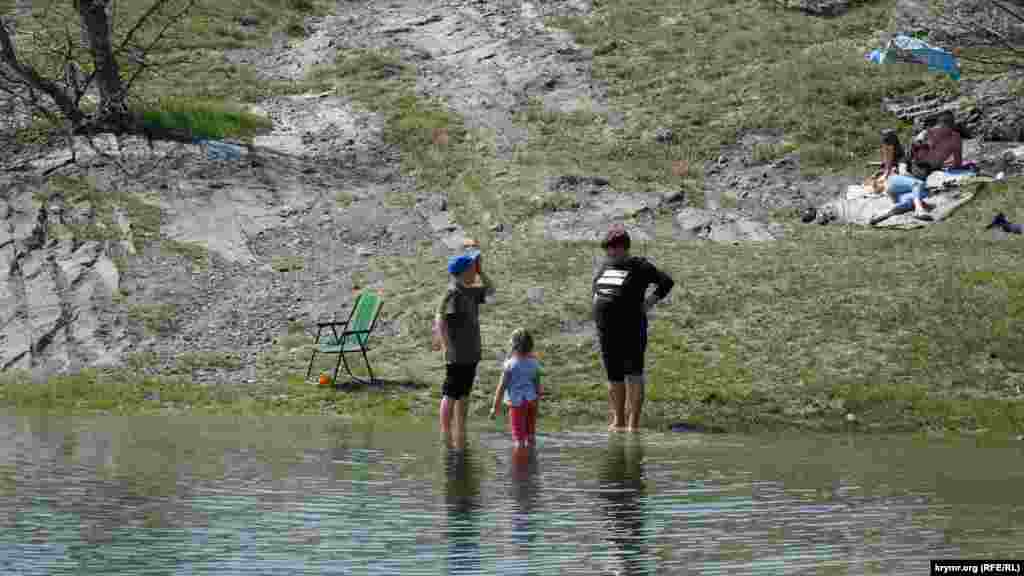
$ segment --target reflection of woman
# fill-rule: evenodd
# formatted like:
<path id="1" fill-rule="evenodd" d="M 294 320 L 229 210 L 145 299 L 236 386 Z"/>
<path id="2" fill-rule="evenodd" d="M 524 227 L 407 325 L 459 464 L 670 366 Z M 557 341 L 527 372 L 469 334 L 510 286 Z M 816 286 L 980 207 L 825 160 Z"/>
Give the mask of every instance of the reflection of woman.
<path id="1" fill-rule="evenodd" d="M 609 522 L 608 537 L 611 549 L 617 556 L 625 575 L 655 574 L 656 570 L 646 549 L 646 536 L 644 528 L 644 512 L 641 501 L 645 494 L 643 462 L 643 443 L 629 442 L 613 437 L 610 441 L 606 457 L 600 469 L 601 489 L 600 493 L 605 500 L 603 510 Z"/>
<path id="2" fill-rule="evenodd" d="M 480 486 L 477 465 L 468 448 L 457 451 L 449 451 L 446 467 L 447 538 L 449 547 L 448 574 L 478 574 L 480 570 L 480 533 L 478 523 Z"/>

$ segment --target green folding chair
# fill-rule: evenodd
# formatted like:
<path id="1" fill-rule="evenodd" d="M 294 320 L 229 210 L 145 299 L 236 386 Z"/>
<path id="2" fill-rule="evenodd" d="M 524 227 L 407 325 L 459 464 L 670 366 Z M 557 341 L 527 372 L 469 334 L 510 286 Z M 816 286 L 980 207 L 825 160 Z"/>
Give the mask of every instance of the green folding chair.
<path id="1" fill-rule="evenodd" d="M 382 307 L 382 300 L 376 293 L 364 292 L 358 296 L 345 322 L 331 321 L 317 323 L 317 334 L 306 378 L 310 378 L 316 354 L 335 354 L 339 356 L 334 372 L 333 382 L 337 382 L 338 370 L 343 363 L 352 381 L 367 384 L 376 382 L 366 353 L 370 350 L 367 343 L 374 328 Z M 363 356 L 369 375 L 368 381 L 353 374 L 345 355 L 359 352 Z M 325 327 L 330 332 L 324 332 Z"/>

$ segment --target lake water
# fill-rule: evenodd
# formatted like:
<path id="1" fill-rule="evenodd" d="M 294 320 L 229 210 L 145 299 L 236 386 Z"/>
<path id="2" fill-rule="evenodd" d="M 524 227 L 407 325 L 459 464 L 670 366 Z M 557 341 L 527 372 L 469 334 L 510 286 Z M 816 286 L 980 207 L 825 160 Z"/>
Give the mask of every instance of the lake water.
<path id="1" fill-rule="evenodd" d="M 458 454 L 440 447 L 434 427 L 409 424 L 354 425 L 338 419 L 116 418 L 73 419 L 0 415 L 0 574 L 36 575 L 475 574 L 764 574 L 927 574 L 933 558 L 1024 558 L 1024 442 L 930 441 L 901 437 L 815 436 L 797 435 L 764 437 L 648 433 L 630 436 L 593 430 L 540 435 L 536 450 L 512 450 L 508 436 L 475 421 L 469 449 Z"/>

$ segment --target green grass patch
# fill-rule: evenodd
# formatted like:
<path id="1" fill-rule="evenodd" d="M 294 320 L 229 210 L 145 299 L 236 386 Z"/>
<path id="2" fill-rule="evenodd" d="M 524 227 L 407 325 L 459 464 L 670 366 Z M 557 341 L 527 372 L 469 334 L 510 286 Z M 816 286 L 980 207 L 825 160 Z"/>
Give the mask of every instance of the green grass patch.
<path id="1" fill-rule="evenodd" d="M 721 3 L 708 0 L 658 0 L 639 4 L 625 0 L 602 2 L 587 18 L 564 17 L 551 22 L 572 32 L 580 44 L 594 50 L 594 75 L 607 84 L 612 108 L 629 112 L 624 129 L 610 129 L 602 117 L 582 112 L 570 114 L 527 112 L 527 120 L 539 127 L 524 153 L 542 162 L 554 158 L 587 171 L 604 173 L 623 188 L 641 190 L 678 185 L 666 165 L 675 160 L 689 160 L 693 167 L 718 156 L 722 147 L 731 145 L 744 133 L 755 131 L 781 132 L 800 155 L 802 167 L 809 173 L 860 166 L 864 159 L 877 151 L 879 129 L 898 125 L 897 118 L 880 110 L 882 97 L 940 90 L 957 91 L 957 85 L 941 75 L 906 66 L 878 66 L 864 61 L 863 54 L 876 43 L 876 31 L 887 27 L 894 1 L 859 4 L 843 17 L 824 19 L 788 10 L 774 10 L 759 2 Z M 675 144 L 656 143 L 650 135 L 654 128 L 670 127 L 678 137 Z M 770 160 L 786 152 L 766 149 L 755 152 L 761 160 Z"/>
<path id="2" fill-rule="evenodd" d="M 240 359 L 236 354 L 223 352 L 209 351 L 202 352 L 187 352 L 177 356 L 177 371 L 188 373 L 201 369 L 227 369 L 232 370 L 240 368 L 242 364 Z"/>
<path id="3" fill-rule="evenodd" d="M 1014 243 L 1001 240 L 975 226 L 1020 193 L 1020 182 L 989 186 L 947 222 L 908 234 L 844 227 L 792 227 L 787 238 L 771 245 L 724 245 L 664 240 L 646 245 L 647 254 L 679 282 L 670 302 L 659 306 L 652 320 L 648 361 L 648 424 L 656 428 L 683 420 L 713 428 L 752 431 L 794 427 L 819 430 L 947 430 L 1021 434 L 1024 428 L 1024 366 L 1014 352 L 1024 346 L 1024 276 L 1014 272 L 1019 256 Z M 484 347 L 472 409 L 475 418 L 484 416 L 510 332 L 519 326 L 533 330 L 547 377 L 544 413 L 553 425 L 600 422 L 605 418 L 605 381 L 590 322 L 589 289 L 593 265 L 600 252 L 594 244 L 547 241 L 519 234 L 504 242 L 483 233 L 486 268 L 499 286 L 498 300 L 480 310 Z M 387 276 L 385 317 L 408 330 L 379 341 L 370 358 L 379 376 L 429 385 L 429 392 L 410 396 L 411 410 L 429 416 L 443 377 L 443 363 L 428 347 L 430 317 L 446 281 L 440 261 L 428 252 L 410 258 L 372 258 L 367 266 Z M 264 359 L 266 379 L 284 379 L 305 373 L 309 350 L 290 351 L 285 347 Z M 333 370 L 334 357 L 319 357 L 313 374 Z M 542 287 L 541 301 L 527 300 L 527 290 Z"/>
<path id="4" fill-rule="evenodd" d="M 177 306 L 173 304 L 135 304 L 128 307 L 128 315 L 129 319 L 142 325 L 150 332 L 156 334 L 167 334 L 173 331 L 175 327 L 174 320 L 177 310 Z"/>
<path id="5" fill-rule="evenodd" d="M 300 271 L 304 269 L 305 263 L 305 259 L 301 256 L 279 256 L 273 258 L 271 262 L 271 267 L 276 271 L 282 273 L 292 271 Z"/>
<path id="6" fill-rule="evenodd" d="M 184 131 L 199 139 L 216 139 L 231 138 L 250 139 L 259 132 L 271 128 L 271 122 L 267 119 L 247 111 L 239 106 L 223 102 L 215 102 L 189 99 L 165 98 L 160 100 L 151 108 L 142 110 L 141 114 L 145 124 L 149 127 Z"/>
<path id="7" fill-rule="evenodd" d="M 486 153 L 487 147 L 476 135 L 467 130 L 460 117 L 448 109 L 443 102 L 421 98 L 415 92 L 415 69 L 399 61 L 393 53 L 368 50 L 343 51 L 332 65 L 319 68 L 312 72 L 307 82 L 331 85 L 363 107 L 382 115 L 385 120 L 384 141 L 401 148 L 403 169 L 415 177 L 420 188 L 434 190 L 455 187 L 473 171 L 472 160 Z"/>
<path id="8" fill-rule="evenodd" d="M 195 267 L 201 270 L 205 270 L 208 267 L 210 259 L 210 253 L 207 247 L 203 244 L 196 242 L 186 242 L 166 239 L 161 242 L 161 248 L 170 252 L 178 254 L 184 257 Z"/>

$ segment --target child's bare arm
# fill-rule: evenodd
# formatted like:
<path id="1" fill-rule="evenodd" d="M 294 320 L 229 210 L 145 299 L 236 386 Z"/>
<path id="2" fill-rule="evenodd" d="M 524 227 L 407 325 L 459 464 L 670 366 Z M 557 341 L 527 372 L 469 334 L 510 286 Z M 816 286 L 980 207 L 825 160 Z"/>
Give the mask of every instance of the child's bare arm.
<path id="1" fill-rule="evenodd" d="M 508 372 L 503 369 L 495 392 L 493 404 L 489 416 L 494 418 L 501 405 L 501 400 L 504 394 L 508 379 Z"/>

